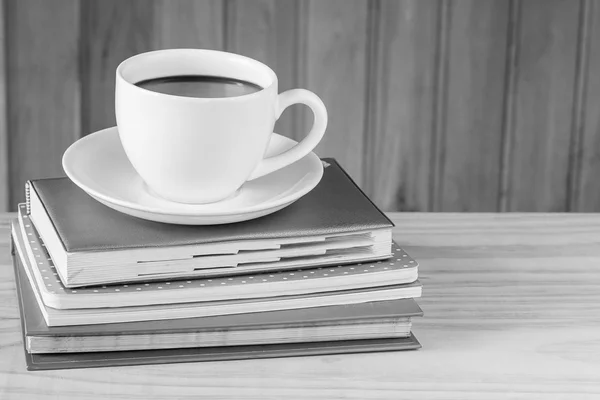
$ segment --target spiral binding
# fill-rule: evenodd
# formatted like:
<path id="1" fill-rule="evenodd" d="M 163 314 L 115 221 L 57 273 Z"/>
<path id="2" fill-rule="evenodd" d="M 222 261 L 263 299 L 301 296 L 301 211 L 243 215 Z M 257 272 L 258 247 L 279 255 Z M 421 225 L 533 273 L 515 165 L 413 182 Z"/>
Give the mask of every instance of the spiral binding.
<path id="1" fill-rule="evenodd" d="M 30 181 L 27 181 L 25 185 L 25 193 L 26 207 L 26 211 L 27 215 L 30 215 L 30 197 L 31 185 Z"/>

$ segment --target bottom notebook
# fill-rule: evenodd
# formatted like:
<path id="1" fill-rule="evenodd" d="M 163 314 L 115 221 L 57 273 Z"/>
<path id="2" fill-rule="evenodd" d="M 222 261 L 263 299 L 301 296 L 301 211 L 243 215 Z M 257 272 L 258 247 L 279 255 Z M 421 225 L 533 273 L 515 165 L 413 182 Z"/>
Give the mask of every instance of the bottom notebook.
<path id="1" fill-rule="evenodd" d="M 176 363 L 210 361 L 251 359 L 321 355 L 406 350 L 413 350 L 422 347 L 412 333 L 410 337 L 397 339 L 376 339 L 330 342 L 246 346 L 180 349 L 128 351 L 123 352 L 83 353 L 57 354 L 32 354 L 25 352 L 28 370 L 43 370 L 100 367 Z"/>

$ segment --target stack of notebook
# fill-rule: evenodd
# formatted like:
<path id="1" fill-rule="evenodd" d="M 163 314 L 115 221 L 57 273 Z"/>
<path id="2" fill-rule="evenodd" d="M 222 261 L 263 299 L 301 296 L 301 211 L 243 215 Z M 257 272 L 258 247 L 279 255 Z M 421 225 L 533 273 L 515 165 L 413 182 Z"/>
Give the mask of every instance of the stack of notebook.
<path id="1" fill-rule="evenodd" d="M 45 369 L 287 356 L 412 349 L 421 347 L 411 332 L 411 318 L 423 315 L 415 300 L 421 293 L 416 261 L 392 241 L 392 225 L 334 160 L 328 159 L 322 181 L 313 191 L 283 210 L 258 219 L 228 225 L 198 226 L 164 224 L 127 216 L 98 203 L 66 178 L 34 180 L 26 183 L 26 204 L 21 204 L 12 227 L 13 250 L 28 369 Z"/>

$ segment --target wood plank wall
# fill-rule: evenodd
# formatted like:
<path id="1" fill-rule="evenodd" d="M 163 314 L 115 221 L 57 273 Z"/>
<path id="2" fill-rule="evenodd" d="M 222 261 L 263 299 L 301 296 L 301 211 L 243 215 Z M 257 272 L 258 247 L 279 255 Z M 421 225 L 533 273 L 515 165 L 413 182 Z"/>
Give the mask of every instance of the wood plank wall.
<path id="1" fill-rule="evenodd" d="M 0 0 L 0 210 L 12 210 L 23 197 L 23 183 L 28 179 L 62 175 L 61 154 L 74 140 L 99 129 L 114 125 L 114 71 L 119 62 L 134 54 L 154 49 L 182 47 L 221 49 L 241 53 L 268 63 L 279 74 L 281 90 L 300 86 L 315 91 L 326 103 L 330 116 L 330 126 L 316 153 L 337 158 L 383 210 L 438 211 L 600 211 L 600 85 L 600 4 L 591 0 L 102 0 Z M 305 109 L 298 107 L 285 112 L 275 131 L 300 140 L 307 130 L 311 119 Z"/>

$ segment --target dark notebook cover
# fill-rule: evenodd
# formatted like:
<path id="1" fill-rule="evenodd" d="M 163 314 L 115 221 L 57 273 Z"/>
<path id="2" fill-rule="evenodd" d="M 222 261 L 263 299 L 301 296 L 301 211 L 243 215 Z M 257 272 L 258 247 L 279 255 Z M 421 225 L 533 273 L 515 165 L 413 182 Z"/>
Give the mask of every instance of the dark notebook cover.
<path id="1" fill-rule="evenodd" d="M 410 337 L 395 339 L 374 339 L 345 341 L 246 346 L 156 350 L 148 350 L 115 352 L 56 354 L 32 354 L 25 352 L 27 370 L 44 370 L 122 366 L 176 363 L 256 359 L 324 355 L 409 350 L 416 350 L 422 346 L 412 333 Z"/>
<path id="2" fill-rule="evenodd" d="M 253 220 L 225 225 L 197 226 L 170 225 L 140 219 L 123 214 L 109 208 L 90 197 L 67 178 L 40 179 L 32 181 L 32 188 L 39 196 L 62 241 L 66 251 L 71 252 L 108 250 L 213 243 L 236 240 L 263 239 L 327 235 L 335 233 L 366 231 L 393 227 L 393 223 L 375 206 L 334 159 L 324 159 L 326 165 L 322 179 L 315 189 L 291 205 L 273 214 Z"/>
<path id="3" fill-rule="evenodd" d="M 25 348 L 25 357 L 28 370 L 44 370 L 154 364 L 247 359 L 286 357 L 386 351 L 413 350 L 422 347 L 412 333 L 409 338 L 389 339 L 373 339 L 331 342 L 283 344 L 268 345 L 175 349 L 88 353 L 56 354 L 30 354 Z M 42 327 L 44 323 L 32 293 L 26 277 L 21 272 L 23 267 L 19 258 L 14 252 L 14 244 L 11 238 L 11 247 L 21 319 L 24 349 L 27 334 L 38 333 L 54 330 L 54 328 Z M 108 329 L 124 325 L 125 324 L 111 324 L 104 327 Z M 415 307 L 409 306 L 415 311 Z M 98 329 L 98 325 L 92 328 Z"/>

